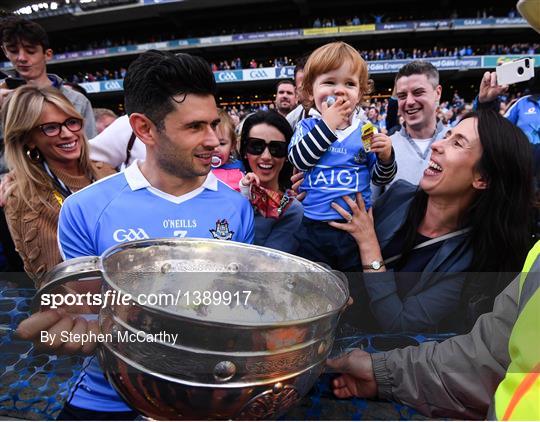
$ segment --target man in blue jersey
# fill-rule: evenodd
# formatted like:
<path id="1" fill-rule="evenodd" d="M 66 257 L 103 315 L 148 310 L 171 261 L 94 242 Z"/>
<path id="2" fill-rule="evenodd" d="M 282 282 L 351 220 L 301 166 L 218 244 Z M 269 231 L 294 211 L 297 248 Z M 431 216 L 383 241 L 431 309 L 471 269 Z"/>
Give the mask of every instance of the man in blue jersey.
<path id="1" fill-rule="evenodd" d="M 60 214 L 58 230 L 60 249 L 65 259 L 102 254 L 107 248 L 124 241 L 162 237 L 196 237 L 223 239 L 249 243 L 253 242 L 253 211 L 248 201 L 210 173 L 212 152 L 220 144 L 215 132 L 219 120 L 214 96 L 216 85 L 211 69 L 204 60 L 187 54 L 174 55 L 166 52 L 148 51 L 132 62 L 124 83 L 126 109 L 134 132 L 146 147 L 146 161 L 134 163 L 123 172 L 112 176 L 74 194 L 66 200 Z M 83 420 L 133 419 L 136 415 L 107 382 L 95 356 L 91 356 L 58 419 Z M 48 310 L 34 315 L 19 326 L 20 337 L 40 341 L 40 330 L 53 334 L 68 331 L 79 333 L 97 330 L 97 322 L 70 318 L 61 311 Z M 91 353 L 96 345 L 54 342 L 48 349 L 56 353 L 71 352 Z"/>

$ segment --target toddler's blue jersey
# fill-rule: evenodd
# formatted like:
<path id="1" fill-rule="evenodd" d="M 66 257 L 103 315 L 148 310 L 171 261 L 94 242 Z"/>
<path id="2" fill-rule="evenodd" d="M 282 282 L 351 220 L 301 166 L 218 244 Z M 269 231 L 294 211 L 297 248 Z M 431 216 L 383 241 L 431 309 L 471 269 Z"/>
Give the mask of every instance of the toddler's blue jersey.
<path id="1" fill-rule="evenodd" d="M 62 256 L 67 259 L 83 256 L 100 255 L 111 246 L 127 241 L 140 239 L 172 237 L 212 238 L 254 243 L 254 218 L 251 205 L 241 194 L 233 190 L 210 173 L 202 186 L 187 194 L 176 197 L 153 188 L 140 172 L 138 164 L 134 163 L 123 172 L 97 182 L 67 198 L 60 212 L 58 231 L 58 239 Z M 85 409 L 104 411 L 125 411 L 130 410 L 105 378 L 96 357 L 92 356 L 87 367 L 82 373 L 71 400 L 71 405 Z"/>
<path id="2" fill-rule="evenodd" d="M 367 208 L 371 207 L 371 191 L 370 187 L 371 171 L 377 160 L 376 156 L 373 152 L 366 153 L 362 145 L 361 134 L 363 124 L 360 119 L 355 119 L 347 129 L 336 131 L 337 137 L 314 166 L 304 173 L 305 178 L 299 191 L 306 191 L 307 195 L 303 201 L 304 215 L 310 219 L 322 221 L 337 220 L 344 218 L 329 205 L 335 201 L 345 209 L 349 211 L 349 206 L 342 200 L 342 196 L 349 195 L 354 201 L 356 192 L 361 192 Z M 299 142 L 317 125 L 322 121 L 318 118 L 312 117 L 303 120 L 297 124 L 289 149 Z M 322 132 L 313 132 L 317 141 Z"/>

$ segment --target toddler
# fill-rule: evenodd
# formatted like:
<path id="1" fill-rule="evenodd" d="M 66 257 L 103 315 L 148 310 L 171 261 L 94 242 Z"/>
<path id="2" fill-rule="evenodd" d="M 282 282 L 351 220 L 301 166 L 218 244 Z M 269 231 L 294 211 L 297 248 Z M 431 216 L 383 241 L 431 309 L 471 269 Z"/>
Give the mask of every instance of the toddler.
<path id="1" fill-rule="evenodd" d="M 244 177 L 244 167 L 241 160 L 237 158 L 238 154 L 236 146 L 237 145 L 234 124 L 231 118 L 225 110 L 220 109 L 218 113 L 220 120 L 216 130 L 220 144 L 214 151 L 212 159 L 212 171 L 218 178 L 232 188 L 240 192 L 239 182 Z"/>
<path id="2" fill-rule="evenodd" d="M 360 107 L 363 95 L 369 92 L 369 86 L 367 65 L 356 49 L 343 42 L 334 42 L 320 47 L 311 54 L 305 65 L 303 82 L 301 86 L 301 96 L 307 100 L 311 115 L 297 124 L 289 149 L 289 159 L 298 170 L 305 172 L 300 191 L 305 191 L 304 208 L 304 218 L 298 236 L 300 248 L 297 254 L 313 261 L 324 262 L 341 271 L 362 270 L 356 242 L 350 236 L 328 225 L 327 221 L 339 221 L 344 218 L 331 205 L 335 202 L 350 213 L 350 209 L 342 197 L 348 194 L 354 201 L 357 192 L 361 193 L 367 208 L 371 206 L 370 181 L 377 185 L 385 185 L 393 179 L 397 170 L 390 138 L 383 134 L 376 132 L 371 124 L 367 122 Z"/>

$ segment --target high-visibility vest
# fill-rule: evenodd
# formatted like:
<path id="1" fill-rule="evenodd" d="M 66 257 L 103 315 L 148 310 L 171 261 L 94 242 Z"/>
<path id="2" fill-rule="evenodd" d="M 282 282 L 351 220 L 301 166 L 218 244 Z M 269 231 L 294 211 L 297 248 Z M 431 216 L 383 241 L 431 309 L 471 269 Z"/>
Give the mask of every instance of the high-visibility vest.
<path id="1" fill-rule="evenodd" d="M 509 352 L 511 361 L 504 378 L 497 388 L 491 408 L 491 414 L 487 418 L 501 420 L 540 420 L 540 240 L 528 254 L 520 279 L 519 292 L 518 318 L 513 328 L 509 341 Z"/>

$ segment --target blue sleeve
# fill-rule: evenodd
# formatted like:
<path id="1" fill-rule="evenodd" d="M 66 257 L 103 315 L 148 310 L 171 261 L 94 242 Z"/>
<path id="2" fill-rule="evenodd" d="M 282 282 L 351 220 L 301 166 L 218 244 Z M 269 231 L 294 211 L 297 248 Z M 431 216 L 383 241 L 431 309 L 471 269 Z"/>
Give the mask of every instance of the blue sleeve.
<path id="1" fill-rule="evenodd" d="M 68 198 L 64 203 L 60 211 L 58 226 L 58 238 L 59 248 L 61 255 L 64 260 L 70 259 L 82 256 L 91 256 L 98 255 L 90 232 L 88 228 L 87 221 L 88 216 L 85 216 L 80 204 Z"/>
<path id="2" fill-rule="evenodd" d="M 298 169 L 302 171 L 306 171 L 316 165 L 319 160 L 337 138 L 337 137 L 321 118 L 320 120 L 310 118 L 303 120 L 297 124 L 293 137 L 289 145 L 289 152 L 288 157 L 292 164 Z"/>
<path id="3" fill-rule="evenodd" d="M 382 186 L 387 184 L 391 182 L 394 178 L 397 172 L 397 163 L 395 159 L 395 154 L 392 146 L 391 158 L 389 164 L 384 164 L 377 159 L 372 170 L 370 167 L 371 176 L 373 184 L 377 186 Z"/>
<path id="4" fill-rule="evenodd" d="M 392 270 L 381 273 L 364 273 L 364 281 L 370 302 L 370 307 L 376 319 L 384 331 L 400 332 L 407 331 L 420 332 L 431 329 L 458 307 L 461 293 L 466 273 L 440 273 L 436 276 L 440 279 L 437 283 L 416 295 L 400 298 L 397 291 L 396 280 Z"/>

